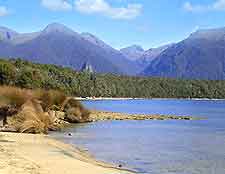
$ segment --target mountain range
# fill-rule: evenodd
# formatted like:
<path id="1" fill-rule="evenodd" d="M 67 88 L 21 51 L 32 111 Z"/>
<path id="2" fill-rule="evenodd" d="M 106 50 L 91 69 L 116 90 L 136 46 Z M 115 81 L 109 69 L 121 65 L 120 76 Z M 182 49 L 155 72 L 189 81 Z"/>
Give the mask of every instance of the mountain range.
<path id="1" fill-rule="evenodd" d="M 145 76 L 164 77 L 174 78 L 189 79 L 195 79 L 218 80 L 225 80 L 225 28 L 219 28 L 217 29 L 199 30 L 193 33 L 186 39 L 178 43 L 173 45 L 167 49 L 162 52 L 157 58 L 152 61 L 149 65 L 141 74 Z"/>
<path id="2" fill-rule="evenodd" d="M 88 33 L 80 33 L 76 32 L 62 24 L 52 23 L 42 30 L 37 32 L 29 33 L 20 33 L 5 27 L 0 27 L 0 57 L 7 58 L 21 58 L 38 63 L 53 64 L 72 68 L 78 71 L 82 69 L 85 64 L 89 64 L 96 73 L 109 73 L 125 75 L 175 78 L 192 79 L 225 80 L 225 28 L 199 30 L 193 33 L 187 38 L 179 42 L 145 50 L 140 45 L 133 45 L 119 50 L 112 47 L 92 34 Z"/>
<path id="3" fill-rule="evenodd" d="M 41 63 L 61 65 L 62 66 L 70 67 L 76 70 L 80 70 L 83 64 L 86 62 L 90 63 L 96 72 L 101 73 L 108 73 L 133 75 L 138 72 L 137 65 L 133 62 L 125 58 L 125 56 L 119 51 L 111 47 L 91 34 L 85 33 L 80 34 L 72 30 L 61 24 L 54 23 L 49 25 L 43 30 L 39 32 L 22 34 L 16 32 L 10 29 L 3 27 L 0 28 L 0 56 L 6 58 L 13 58 L 18 57 L 35 62 Z"/>

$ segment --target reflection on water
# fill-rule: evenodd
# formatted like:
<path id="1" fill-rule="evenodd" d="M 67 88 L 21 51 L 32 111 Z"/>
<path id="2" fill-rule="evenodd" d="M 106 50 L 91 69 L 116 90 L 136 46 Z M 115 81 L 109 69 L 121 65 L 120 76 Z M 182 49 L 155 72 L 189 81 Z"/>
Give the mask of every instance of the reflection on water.
<path id="1" fill-rule="evenodd" d="M 176 120 L 162 121 L 110 121 L 77 125 L 73 128 L 68 129 L 60 133 L 54 133 L 55 136 L 69 143 L 79 145 L 88 149 L 96 158 L 117 164 L 121 164 L 126 167 L 131 167 L 138 170 L 139 173 L 154 174 L 225 174 L 225 101 L 201 101 L 179 100 L 133 100 L 131 101 L 94 101 L 84 102 L 88 108 L 131 113 L 153 113 L 164 114 L 187 115 L 199 116 L 208 118 L 207 120 L 193 121 L 180 121 Z M 72 132 L 73 136 L 69 137 L 66 132 Z"/>

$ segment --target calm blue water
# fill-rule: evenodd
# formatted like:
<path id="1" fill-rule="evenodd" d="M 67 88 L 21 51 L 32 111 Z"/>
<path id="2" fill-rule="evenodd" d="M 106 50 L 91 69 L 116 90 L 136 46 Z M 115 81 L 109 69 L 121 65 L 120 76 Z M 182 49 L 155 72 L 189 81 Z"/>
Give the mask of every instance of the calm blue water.
<path id="1" fill-rule="evenodd" d="M 163 121 L 110 121 L 86 124 L 80 124 L 73 128 L 67 129 L 62 132 L 53 134 L 53 136 L 63 140 L 68 143 L 75 144 L 81 147 L 88 149 L 90 153 L 94 155 L 97 159 L 116 164 L 121 164 L 125 167 L 134 168 L 139 173 L 152 174 L 225 174 L 225 101 L 201 101 L 179 100 L 129 100 L 127 101 L 87 101 L 83 103 L 89 108 L 92 109 L 130 113 L 166 114 L 179 115 L 189 115 L 207 118 L 207 120 L 191 121 L 181 121 L 177 120 Z M 73 132 L 73 137 L 67 137 L 67 132 Z"/>

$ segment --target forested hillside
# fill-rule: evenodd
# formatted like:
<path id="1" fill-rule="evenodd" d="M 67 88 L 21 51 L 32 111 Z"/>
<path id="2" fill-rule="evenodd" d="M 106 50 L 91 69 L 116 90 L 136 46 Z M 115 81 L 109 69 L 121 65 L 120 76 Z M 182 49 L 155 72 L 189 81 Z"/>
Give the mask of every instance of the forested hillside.
<path id="1" fill-rule="evenodd" d="M 8 60 L 0 59 L 0 81 L 1 85 L 8 85 L 17 86 L 25 88 L 35 88 L 56 89 L 64 91 L 69 94 L 85 97 L 89 96 L 104 97 L 137 97 L 152 98 L 156 97 L 163 98 L 225 98 L 225 81 L 189 80 L 170 79 L 160 78 L 134 77 L 111 75 L 113 74 L 93 74 L 86 72 L 77 72 L 69 68 L 60 67 L 53 65 L 37 64 L 22 60 L 23 59 L 14 59 Z"/>

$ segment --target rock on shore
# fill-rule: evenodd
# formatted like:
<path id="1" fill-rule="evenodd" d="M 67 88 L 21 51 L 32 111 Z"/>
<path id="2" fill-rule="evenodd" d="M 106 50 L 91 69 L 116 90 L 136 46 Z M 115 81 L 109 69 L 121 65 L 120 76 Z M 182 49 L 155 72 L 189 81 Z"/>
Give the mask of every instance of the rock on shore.
<path id="1" fill-rule="evenodd" d="M 132 114 L 118 113 L 114 112 L 98 111 L 91 111 L 91 112 L 90 116 L 93 121 L 97 121 L 112 120 L 197 120 L 200 118 L 197 118 L 189 116 L 182 116 L 164 115 L 157 115 L 151 114 L 153 115 L 145 114 Z"/>

